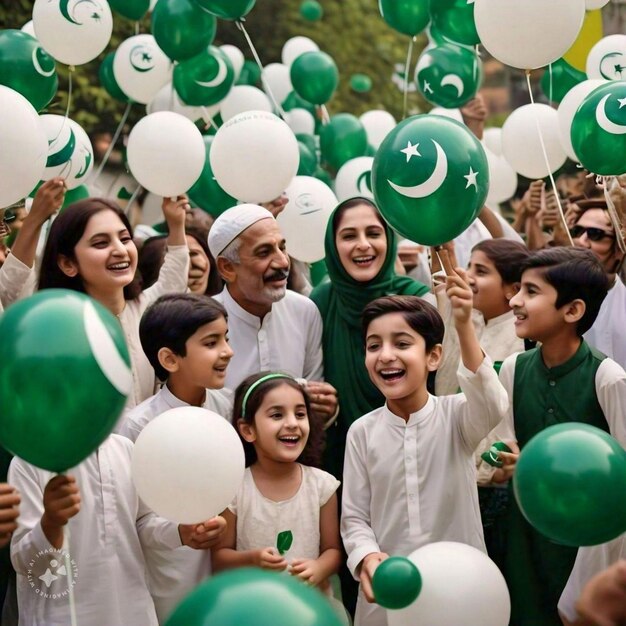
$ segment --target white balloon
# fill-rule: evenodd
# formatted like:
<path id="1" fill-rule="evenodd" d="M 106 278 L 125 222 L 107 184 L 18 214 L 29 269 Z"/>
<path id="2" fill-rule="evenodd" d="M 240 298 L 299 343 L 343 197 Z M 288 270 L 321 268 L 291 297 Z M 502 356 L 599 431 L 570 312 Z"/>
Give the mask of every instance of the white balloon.
<path id="1" fill-rule="evenodd" d="M 245 59 L 243 53 L 236 46 L 228 44 L 224 44 L 219 47 L 229 59 L 233 66 L 234 71 L 235 81 L 238 79 L 244 64 Z"/>
<path id="2" fill-rule="evenodd" d="M 599 9 L 606 5 L 611 0 L 586 0 L 585 3 L 586 10 L 589 11 Z"/>
<path id="3" fill-rule="evenodd" d="M 334 185 L 336 195 L 339 202 L 358 196 L 367 198 L 373 200 L 374 198 L 371 186 L 371 173 L 374 157 L 358 157 L 348 161 L 338 170 Z"/>
<path id="4" fill-rule="evenodd" d="M 215 180 L 226 193 L 243 202 L 257 203 L 271 201 L 281 195 L 296 175 L 299 164 L 299 150 L 295 135 L 286 123 L 275 115 L 265 111 L 248 111 L 235 116 L 219 128 L 212 143 L 209 157 Z"/>
<path id="5" fill-rule="evenodd" d="M 486 203 L 489 206 L 497 205 L 508 200 L 515 194 L 518 183 L 518 177 L 516 172 L 504 158 L 495 154 L 487 148 L 485 148 L 489 170 L 489 188 Z"/>
<path id="6" fill-rule="evenodd" d="M 441 107 L 435 107 L 429 111 L 429 114 L 437 115 L 450 118 L 460 123 L 464 124 L 463 117 L 459 109 L 449 109 Z"/>
<path id="7" fill-rule="evenodd" d="M 33 22 L 34 21 L 30 20 L 21 27 L 21 30 L 26 33 L 36 38 Z"/>
<path id="8" fill-rule="evenodd" d="M 255 87 L 247 85 L 239 85 L 233 87 L 225 98 L 219 103 L 222 120 L 226 122 L 241 113 L 248 111 L 261 111 L 272 112 L 272 105 L 268 97 L 259 89 Z"/>
<path id="9" fill-rule="evenodd" d="M 498 567 L 481 551 L 469 545 L 453 542 L 439 542 L 426 545 L 410 554 L 408 558 L 418 567 L 422 580 L 422 589 L 416 600 L 405 609 L 387 611 L 388 626 L 431 626 L 438 624 L 449 626 L 507 626 L 510 615 L 510 598 L 506 583 Z"/>
<path id="10" fill-rule="evenodd" d="M 533 69 L 545 66 L 563 56 L 576 40 L 581 29 L 585 15 L 585 0 L 475 0 L 474 5 L 474 16 L 477 32 L 485 49 L 496 59 L 509 66 L 522 69 Z"/>
<path id="11" fill-rule="evenodd" d="M 575 114 L 585 97 L 598 87 L 608 82 L 604 80 L 585 80 L 569 90 L 559 105 L 557 112 L 559 124 L 559 130 L 561 143 L 568 157 L 577 162 L 579 160 L 574 151 L 571 139 L 571 128 L 573 119 Z"/>
<path id="12" fill-rule="evenodd" d="M 589 79 L 622 80 L 626 79 L 626 35 L 620 34 L 605 37 L 596 43 L 591 49 L 587 57 L 586 68 L 586 72 Z"/>
<path id="13" fill-rule="evenodd" d="M 167 83 L 171 82 L 172 64 L 169 58 L 161 51 L 152 35 L 143 34 L 131 37 L 122 42 L 116 51 L 113 62 L 113 70 L 114 76 L 121 90 L 133 101 L 147 105 Z"/>
<path id="14" fill-rule="evenodd" d="M 107 0 L 36 0 L 32 10 L 33 24 L 36 37 L 47 52 L 59 62 L 69 65 L 82 65 L 96 58 L 107 46 L 112 35 L 113 19 Z"/>
<path id="15" fill-rule="evenodd" d="M 389 132 L 394 129 L 397 123 L 394 117 L 386 111 L 382 110 L 373 110 L 362 114 L 359 118 L 367 133 L 368 142 L 373 148 L 377 149 Z"/>
<path id="16" fill-rule="evenodd" d="M 219 106 L 196 107 L 185 105 L 180 99 L 171 82 L 162 87 L 156 95 L 146 106 L 146 110 L 148 114 L 161 111 L 171 111 L 182 115 L 194 122 L 205 118 L 205 113 L 204 108 L 209 116 L 214 117 L 219 111 Z"/>
<path id="17" fill-rule="evenodd" d="M 563 165 L 567 157 L 560 140 L 558 117 L 557 111 L 545 104 L 529 104 L 518 108 L 508 117 L 502 129 L 502 143 L 503 155 L 516 172 L 530 179 L 540 179 L 557 170 Z M 538 121 L 548 158 L 549 168 L 546 163 L 541 146 L 537 125 Z"/>
<path id="18" fill-rule="evenodd" d="M 269 96 L 270 90 L 278 103 L 282 103 L 293 89 L 290 76 L 290 71 L 288 67 L 280 63 L 273 63 L 264 67 L 262 71 L 261 77 L 264 90 Z"/>
<path id="19" fill-rule="evenodd" d="M 494 155 L 498 156 L 502 156 L 502 137 L 501 139 L 502 132 L 501 128 L 488 128 L 484 130 L 482 142 L 486 148 L 490 150 Z"/>
<path id="20" fill-rule="evenodd" d="M 278 224 L 286 240 L 287 251 L 289 255 L 303 262 L 311 263 L 323 259 L 325 255 L 324 242 L 326 227 L 331 214 L 338 203 L 337 198 L 331 189 L 323 182 L 314 177 L 306 176 L 296 176 L 287 188 L 285 192 L 289 200 L 285 208 L 277 217 Z"/>
<path id="21" fill-rule="evenodd" d="M 179 114 L 167 111 L 151 113 L 140 120 L 133 128 L 128 138 L 127 153 L 128 165 L 134 177 L 145 189 L 163 197 L 175 197 L 189 190 L 198 179 L 202 171 L 205 160 L 205 148 L 201 133 L 191 121 Z"/>
<path id="22" fill-rule="evenodd" d="M 303 53 L 313 51 L 319 51 L 319 46 L 314 41 L 307 37 L 301 36 L 295 36 L 286 41 L 282 49 L 281 55 L 282 63 L 288 67 L 290 67 L 294 60 Z"/>
<path id="23" fill-rule="evenodd" d="M 5 86 L 0 85 L 0 151 L 0 208 L 6 207 L 26 197 L 35 187 L 41 178 L 46 162 L 48 145 L 45 133 L 39 122 L 39 117 L 33 106 L 19 93 Z"/>
<path id="24" fill-rule="evenodd" d="M 303 134 L 314 135 L 315 129 L 315 120 L 312 114 L 308 110 L 300 108 L 295 108 L 285 113 L 285 120 L 295 134 Z"/>
<path id="25" fill-rule="evenodd" d="M 208 520 L 222 512 L 230 503 L 240 487 L 244 475 L 245 465 L 243 446 L 235 430 L 227 420 L 213 412 L 197 407 L 185 406 L 166 411 L 150 422 L 141 432 L 134 445 L 132 459 L 132 475 L 138 494 L 146 504 L 159 515 L 176 523 L 193 524 Z"/>

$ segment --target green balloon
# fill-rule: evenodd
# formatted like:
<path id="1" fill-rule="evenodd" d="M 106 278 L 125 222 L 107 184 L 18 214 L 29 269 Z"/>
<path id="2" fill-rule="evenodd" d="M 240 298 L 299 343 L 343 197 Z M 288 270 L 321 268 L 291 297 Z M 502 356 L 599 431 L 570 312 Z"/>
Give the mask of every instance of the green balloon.
<path id="1" fill-rule="evenodd" d="M 428 101 L 439 106 L 447 108 L 459 108 L 476 96 L 482 82 L 482 63 L 475 52 L 466 49 L 454 44 L 445 44 L 425 49 L 417 63 L 415 74 L 415 81 L 419 90 Z"/>
<path id="2" fill-rule="evenodd" d="M 291 81 L 295 92 L 310 103 L 321 105 L 329 101 L 337 88 L 339 83 L 339 75 L 337 67 L 332 57 L 321 51 L 310 51 L 299 55 L 292 64 L 290 72 Z"/>
<path id="3" fill-rule="evenodd" d="M 413 37 L 422 31 L 427 25 L 430 19 L 429 8 L 430 0 L 379 0 L 379 10 L 384 20 L 393 28 L 399 32 Z"/>
<path id="4" fill-rule="evenodd" d="M 341 622 L 327 599 L 316 589 L 308 586 L 294 577 L 275 572 L 252 568 L 240 568 L 219 574 L 202 583 L 183 600 L 166 622 L 165 626 L 318 626 L 340 626 Z"/>
<path id="5" fill-rule="evenodd" d="M 211 167 L 209 158 L 211 145 L 214 137 L 206 134 L 203 138 L 205 145 L 205 163 L 201 175 L 191 189 L 187 192 L 191 200 L 197 204 L 202 209 L 214 217 L 218 217 L 221 213 L 237 204 L 237 200 L 225 192 L 216 181 Z"/>
<path id="6" fill-rule="evenodd" d="M 422 588 L 422 578 L 416 565 L 406 557 L 390 557 L 381 563 L 376 569 L 372 581 L 372 585 L 376 603 L 388 609 L 401 609 L 406 607 L 416 600 Z"/>
<path id="7" fill-rule="evenodd" d="M 306 144 L 301 141 L 298 141 L 298 145 L 300 158 L 297 175 L 312 176 L 315 172 L 318 166 L 317 159 L 314 152 L 312 152 Z"/>
<path id="8" fill-rule="evenodd" d="M 540 82 L 540 86 L 545 96 L 553 102 L 560 103 L 565 96 L 574 86 L 587 79 L 586 74 L 578 70 L 572 66 L 563 59 L 559 59 L 551 64 L 551 73 L 550 68 L 546 68 Z"/>
<path id="9" fill-rule="evenodd" d="M 79 292 L 49 288 L 16 303 L 6 310 L 0 320 L 0 416 L 0 444 L 15 455 L 40 468 L 59 473 L 77 465 L 94 451 L 111 432 L 123 408 L 128 394 L 132 389 L 130 361 L 123 330 L 118 320 L 100 304 Z"/>
<path id="10" fill-rule="evenodd" d="M 452 240 L 466 229 L 474 220 L 484 205 L 489 186 L 489 170 L 485 152 L 481 144 L 466 126 L 448 118 L 434 115 L 417 115 L 404 120 L 387 135 L 374 157 L 372 172 L 372 186 L 377 205 L 386 221 L 405 238 L 427 246 L 436 246 Z"/>
<path id="11" fill-rule="evenodd" d="M 470 46 L 476 45 L 480 43 L 480 38 L 477 32 L 474 17 L 474 2 L 469 2 L 466 0 L 431 0 L 431 13 L 432 23 L 435 28 L 441 35 L 454 42 Z"/>
<path id="12" fill-rule="evenodd" d="M 347 113 L 341 113 L 332 117 L 329 123 L 322 127 L 320 133 L 320 146 L 322 158 L 336 170 L 348 161 L 359 156 L 365 155 L 368 145 L 366 129 L 357 117 Z"/>
<path id="13" fill-rule="evenodd" d="M 67 207 L 76 202 L 89 198 L 91 195 L 88 188 L 84 184 L 79 186 L 67 191 L 66 190 L 63 204 L 60 211 L 63 211 Z"/>
<path id="14" fill-rule="evenodd" d="M 228 56 L 219 48 L 211 46 L 202 53 L 189 60 L 179 63 L 174 70 L 174 87 L 180 98 L 186 104 L 192 106 L 208 106 L 220 102 L 227 95 L 234 83 L 234 69 Z"/>
<path id="15" fill-rule="evenodd" d="M 219 128 L 223 125 L 223 120 L 219 112 L 213 116 L 212 115 L 212 119 L 214 123 L 210 125 L 208 129 L 204 133 L 205 135 L 210 136 L 214 136 Z"/>
<path id="16" fill-rule="evenodd" d="M 333 178 L 325 169 L 318 165 L 314 174 L 314 177 L 323 182 L 332 188 L 333 184 Z"/>
<path id="17" fill-rule="evenodd" d="M 301 97 L 295 91 L 291 91 L 287 96 L 283 102 L 282 107 L 285 112 L 290 111 L 295 108 L 302 108 L 310 112 L 314 117 L 317 121 L 317 109 L 315 105 Z"/>
<path id="18" fill-rule="evenodd" d="M 304 143 L 305 145 L 310 151 L 313 155 L 317 155 L 317 143 L 315 137 L 311 135 L 303 133 L 296 133 L 296 139 L 300 142 Z"/>
<path id="19" fill-rule="evenodd" d="M 247 85 L 254 86 L 258 84 L 261 76 L 261 71 L 256 62 L 249 60 L 245 60 L 243 66 L 236 84 L 239 85 Z"/>
<path id="20" fill-rule="evenodd" d="M 370 91 L 372 87 L 372 80 L 368 75 L 360 73 L 352 75 L 350 79 L 350 85 L 352 90 L 358 93 L 366 93 Z"/>
<path id="21" fill-rule="evenodd" d="M 619 443 L 607 433 L 590 425 L 579 423 L 566 423 L 548 427 L 530 440 L 523 449 L 518 460 L 513 480 L 513 489 L 519 508 L 530 524 L 543 534 L 558 543 L 571 546 L 597 545 L 611 540 L 626 531 L 626 453 Z"/>
<path id="22" fill-rule="evenodd" d="M 202 8 L 219 18 L 227 20 L 238 20 L 249 13 L 255 4 L 256 0 L 195 0 Z"/>
<path id="23" fill-rule="evenodd" d="M 584 168 L 595 174 L 608 176 L 626 173 L 626 109 L 622 103 L 626 103 L 626 81 L 611 81 L 591 92 L 583 101 L 573 118 L 571 129 L 571 138 L 574 151 Z"/>
<path id="24" fill-rule="evenodd" d="M 300 14 L 302 18 L 308 21 L 317 21 L 322 18 L 324 13 L 323 8 L 320 3 L 315 0 L 304 0 L 300 6 Z"/>
<path id="25" fill-rule="evenodd" d="M 20 93 L 39 111 L 48 105 L 58 90 L 58 79 L 54 59 L 42 48 L 37 39 L 26 33 L 15 29 L 0 30 L 0 84 L 10 88 Z"/>
<path id="26" fill-rule="evenodd" d="M 368 144 L 367 149 L 364 155 L 365 156 L 367 156 L 374 157 L 377 151 L 371 144 Z"/>
<path id="27" fill-rule="evenodd" d="M 113 65 L 115 53 L 113 52 L 107 54 L 101 63 L 99 69 L 99 75 L 100 83 L 110 96 L 122 102 L 129 102 L 128 98 L 121 89 L 115 78 L 113 70 Z"/>
<path id="28" fill-rule="evenodd" d="M 145 16 L 149 9 L 150 5 L 150 0 L 107 0 L 111 8 L 122 16 L 135 21 L 139 20 Z"/>
<path id="29" fill-rule="evenodd" d="M 151 17 L 151 31 L 158 45 L 169 58 L 174 61 L 184 61 L 202 53 L 212 42 L 215 36 L 217 24 L 215 16 L 202 9 L 194 0 L 158 0 Z"/>

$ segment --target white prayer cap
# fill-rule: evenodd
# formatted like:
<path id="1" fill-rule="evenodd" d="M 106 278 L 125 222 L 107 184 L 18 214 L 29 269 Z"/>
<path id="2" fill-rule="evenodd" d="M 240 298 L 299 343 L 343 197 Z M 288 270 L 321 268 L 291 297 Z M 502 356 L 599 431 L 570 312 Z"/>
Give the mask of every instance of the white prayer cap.
<path id="1" fill-rule="evenodd" d="M 257 222 L 264 219 L 270 218 L 274 219 L 272 213 L 263 207 L 253 204 L 241 204 L 227 210 L 217 218 L 211 227 L 208 238 L 208 245 L 211 253 L 216 259 L 226 248 L 231 243 L 244 231 Z"/>

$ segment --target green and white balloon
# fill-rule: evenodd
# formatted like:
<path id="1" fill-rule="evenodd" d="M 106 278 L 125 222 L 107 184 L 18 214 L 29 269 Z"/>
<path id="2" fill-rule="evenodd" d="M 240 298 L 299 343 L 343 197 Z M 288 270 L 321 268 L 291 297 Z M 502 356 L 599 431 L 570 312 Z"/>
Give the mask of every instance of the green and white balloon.
<path id="1" fill-rule="evenodd" d="M 427 48 L 421 55 L 416 67 L 415 80 L 419 90 L 426 99 L 434 104 L 447 108 L 457 108 L 462 106 L 470 100 L 475 97 L 482 81 L 482 63 L 477 54 L 462 47 L 450 44 Z"/>
<path id="2" fill-rule="evenodd" d="M 57 91 L 58 83 L 55 61 L 41 46 L 35 38 L 19 30 L 8 29 L 0 31 L 0 83 L 20 93 L 39 111 L 49 104 Z"/>
<path id="3" fill-rule="evenodd" d="M 337 198 L 339 202 L 355 197 L 363 197 L 373 200 L 372 181 L 371 173 L 374 161 L 373 157 L 366 156 L 353 159 L 345 163 L 339 170 L 336 177 L 334 187 Z"/>
<path id="4" fill-rule="evenodd" d="M 424 245 L 436 246 L 454 239 L 472 223 L 483 206 L 489 187 L 489 170 L 485 152 L 481 144 L 465 126 L 446 118 L 430 115 L 417 115 L 404 120 L 383 141 L 374 159 L 372 181 L 376 202 L 384 218 L 403 237 Z"/>
<path id="5" fill-rule="evenodd" d="M 626 173 L 626 109 L 626 81 L 612 81 L 597 88 L 587 96 L 579 107 L 572 122 L 571 135 L 572 145 L 575 153 L 584 167 L 595 174 L 609 176 Z"/>
<path id="6" fill-rule="evenodd" d="M 588 79 L 620 80 L 626 80 L 626 35 L 620 34 L 605 37 L 596 43 L 589 52 L 586 65 L 586 71 Z"/>

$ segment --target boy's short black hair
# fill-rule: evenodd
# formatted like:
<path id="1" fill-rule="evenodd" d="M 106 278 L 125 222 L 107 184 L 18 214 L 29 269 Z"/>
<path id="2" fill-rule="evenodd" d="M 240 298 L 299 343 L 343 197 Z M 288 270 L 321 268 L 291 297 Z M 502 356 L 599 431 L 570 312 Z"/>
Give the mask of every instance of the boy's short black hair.
<path id="1" fill-rule="evenodd" d="M 401 313 L 409 326 L 424 339 L 426 352 L 430 352 L 434 346 L 443 342 L 445 326 L 442 318 L 437 309 L 423 299 L 416 296 L 404 295 L 394 295 L 379 298 L 369 303 L 364 309 L 362 316 L 362 335 L 365 342 L 368 328 L 372 321 L 384 315 L 394 313 Z"/>
<path id="2" fill-rule="evenodd" d="M 576 329 L 577 336 L 581 336 L 590 329 L 596 319 L 603 301 L 607 294 L 609 287 L 609 280 L 600 262 L 590 250 L 573 247 L 557 247 L 538 251 L 532 254 L 522 265 L 522 273 L 530 269 L 540 269 L 543 277 L 557 292 L 557 297 L 555 305 L 556 310 L 577 299 L 584 301 L 586 308 L 584 315 L 577 324 Z"/>
<path id="3" fill-rule="evenodd" d="M 170 294 L 159 297 L 144 313 L 139 327 L 139 334 L 142 347 L 159 380 L 166 381 L 170 373 L 161 366 L 158 357 L 158 351 L 165 346 L 178 356 L 186 357 L 186 342 L 201 326 L 215 321 L 221 317 L 227 320 L 227 312 L 220 303 L 208 296 L 195 294 Z"/>

